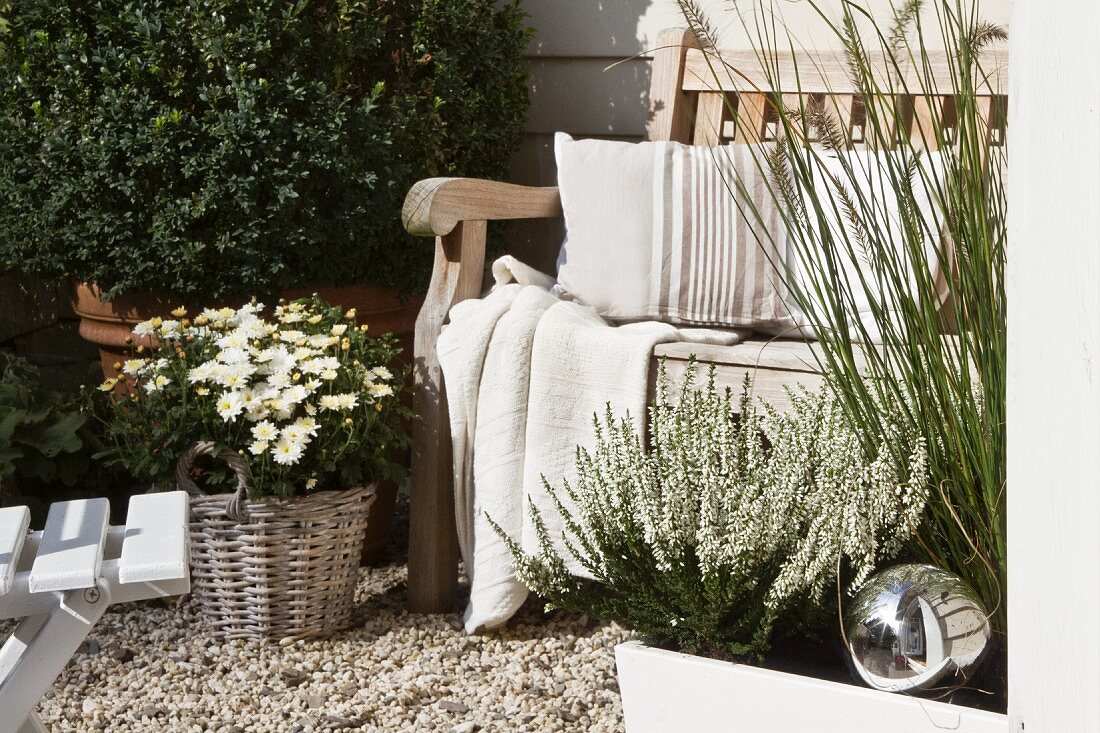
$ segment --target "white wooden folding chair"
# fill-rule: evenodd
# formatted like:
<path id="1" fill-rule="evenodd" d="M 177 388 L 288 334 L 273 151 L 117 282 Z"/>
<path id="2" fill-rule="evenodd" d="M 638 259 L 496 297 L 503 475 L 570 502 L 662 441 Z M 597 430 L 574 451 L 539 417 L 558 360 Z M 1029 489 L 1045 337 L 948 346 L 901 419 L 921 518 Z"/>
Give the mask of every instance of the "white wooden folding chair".
<path id="1" fill-rule="evenodd" d="M 126 526 L 108 526 L 109 504 L 105 498 L 64 502 L 51 505 L 44 531 L 28 533 L 29 513 L 27 507 L 0 508 L 0 619 L 23 618 L 0 651 L 0 733 L 43 733 L 48 730 L 34 711 L 39 701 L 110 604 L 183 594 L 189 591 L 188 497 L 184 491 L 131 497 Z"/>

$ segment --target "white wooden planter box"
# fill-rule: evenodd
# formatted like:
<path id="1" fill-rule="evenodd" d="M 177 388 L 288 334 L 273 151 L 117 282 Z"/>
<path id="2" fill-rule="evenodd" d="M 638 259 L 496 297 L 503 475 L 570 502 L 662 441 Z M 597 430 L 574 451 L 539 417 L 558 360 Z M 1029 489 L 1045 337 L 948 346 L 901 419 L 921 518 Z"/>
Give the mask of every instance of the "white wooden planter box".
<path id="1" fill-rule="evenodd" d="M 941 733 L 946 730 L 962 733 L 1009 733 L 1008 719 L 1005 715 L 854 686 L 652 648 L 636 641 L 616 646 L 616 659 L 627 733 L 671 733 L 682 730 L 697 733 L 877 733 L 900 730 L 909 733 Z"/>

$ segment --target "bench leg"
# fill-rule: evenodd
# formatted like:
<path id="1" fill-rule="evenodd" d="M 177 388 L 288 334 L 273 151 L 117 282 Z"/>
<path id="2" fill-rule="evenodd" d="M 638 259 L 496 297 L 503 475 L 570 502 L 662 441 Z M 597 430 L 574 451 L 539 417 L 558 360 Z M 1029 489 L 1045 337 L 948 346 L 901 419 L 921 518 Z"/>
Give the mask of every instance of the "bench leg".
<path id="1" fill-rule="evenodd" d="M 458 552 L 455 516 L 452 455 L 449 420 L 441 370 L 437 359 L 436 344 L 449 311 L 453 305 L 467 299 L 479 297 L 482 283 L 487 221 L 462 221 L 451 233 L 437 239 L 432 281 L 416 324 L 415 343 L 415 409 L 421 418 L 414 432 L 415 447 L 411 477 L 410 528 L 408 574 L 409 610 L 416 612 L 448 612 L 453 610 L 456 597 Z"/>
<path id="2" fill-rule="evenodd" d="M 415 441 L 410 484 L 410 517 L 408 573 L 408 606 L 410 611 L 420 613 L 442 613 L 452 611 L 455 605 L 458 571 L 458 560 L 454 501 L 452 456 L 449 423 L 445 396 L 441 394 L 442 382 L 439 366 L 425 367 L 426 374 L 418 375 L 415 408 L 420 417 L 415 430 Z"/>
<path id="3" fill-rule="evenodd" d="M 0 733 L 25 733 L 36 730 L 36 725 L 45 730 L 34 712 L 39 700 L 68 663 L 110 603 L 110 592 L 104 584 L 97 588 L 68 591 L 59 595 L 59 607 L 48 615 L 29 617 L 22 621 L 0 651 Z"/>

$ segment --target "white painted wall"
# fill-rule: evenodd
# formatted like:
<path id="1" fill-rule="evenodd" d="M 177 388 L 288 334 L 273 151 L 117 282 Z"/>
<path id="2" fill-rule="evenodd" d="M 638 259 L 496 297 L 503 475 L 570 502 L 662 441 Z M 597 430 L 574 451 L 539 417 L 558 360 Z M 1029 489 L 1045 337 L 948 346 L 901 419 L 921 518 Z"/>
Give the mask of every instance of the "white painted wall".
<path id="1" fill-rule="evenodd" d="M 532 103 L 525 142 L 513 161 L 512 180 L 529 185 L 554 185 L 556 175 L 551 144 L 553 132 L 561 130 L 575 135 L 637 140 L 643 135 L 649 107 L 650 55 L 663 28 L 686 25 L 674 0 L 522 0 L 535 34 L 528 50 L 531 79 Z M 771 7 L 797 40 L 806 47 L 837 48 L 838 40 L 806 0 L 744 0 L 737 4 L 750 22 L 755 16 L 754 8 Z M 729 0 L 699 0 L 722 38 L 723 48 L 750 49 L 751 37 Z M 1007 23 L 1010 0 L 981 0 L 982 15 L 993 22 Z M 561 235 L 557 230 L 540 225 L 518 227 L 516 239 L 549 241 Z M 884 27 L 889 24 L 891 0 L 866 0 L 867 6 Z M 839 18 L 839 0 L 819 0 Z M 930 27 L 935 28 L 934 18 L 929 16 Z"/>
<path id="2" fill-rule="evenodd" d="M 1010 712 L 1013 733 L 1068 733 L 1100 730 L 1100 637 L 1091 630 L 1100 617 L 1100 42 L 1100 4 L 1094 0 L 1017 0 L 1013 6 L 1009 114 L 1010 172 L 1009 176 L 1008 341 L 1008 479 Z"/>

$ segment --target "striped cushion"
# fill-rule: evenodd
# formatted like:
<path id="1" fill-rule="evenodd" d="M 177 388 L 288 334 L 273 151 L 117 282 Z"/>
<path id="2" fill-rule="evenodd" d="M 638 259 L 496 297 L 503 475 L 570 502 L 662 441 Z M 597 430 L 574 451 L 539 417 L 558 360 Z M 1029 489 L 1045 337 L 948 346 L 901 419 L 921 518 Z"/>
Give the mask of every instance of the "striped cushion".
<path id="1" fill-rule="evenodd" d="M 658 320 L 679 324 L 765 328 L 791 325 L 782 287 L 773 275 L 771 246 L 765 236 L 759 242 L 738 209 L 750 201 L 769 201 L 765 181 L 746 146 L 697 147 L 668 142 L 627 143 L 591 140 L 577 141 L 559 132 L 555 141 L 559 185 L 567 234 L 559 259 L 558 294 L 588 304 L 606 318 L 619 321 Z M 764 216 L 773 232 L 783 227 L 778 213 L 771 206 Z M 745 188 L 732 186 L 739 176 Z"/>

